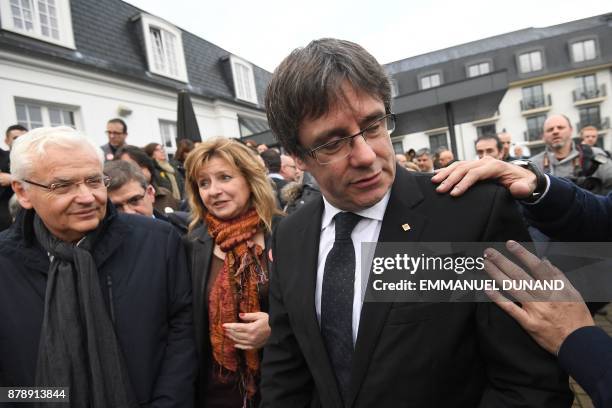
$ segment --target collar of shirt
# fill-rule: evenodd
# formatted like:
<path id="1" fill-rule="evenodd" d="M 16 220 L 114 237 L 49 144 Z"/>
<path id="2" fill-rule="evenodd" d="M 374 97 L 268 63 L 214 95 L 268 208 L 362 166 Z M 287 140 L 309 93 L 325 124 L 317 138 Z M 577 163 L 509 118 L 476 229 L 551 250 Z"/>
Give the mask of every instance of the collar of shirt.
<path id="1" fill-rule="evenodd" d="M 389 190 L 378 203 L 370 207 L 354 213 L 361 216 L 361 217 L 376 220 L 382 222 L 390 196 L 391 191 Z M 323 196 L 324 206 L 324 210 L 321 225 L 321 232 L 329 226 L 336 214 L 343 211 L 334 206 Z"/>
<path id="2" fill-rule="evenodd" d="M 274 179 L 284 179 L 284 177 L 279 173 L 269 173 L 269 178 Z"/>

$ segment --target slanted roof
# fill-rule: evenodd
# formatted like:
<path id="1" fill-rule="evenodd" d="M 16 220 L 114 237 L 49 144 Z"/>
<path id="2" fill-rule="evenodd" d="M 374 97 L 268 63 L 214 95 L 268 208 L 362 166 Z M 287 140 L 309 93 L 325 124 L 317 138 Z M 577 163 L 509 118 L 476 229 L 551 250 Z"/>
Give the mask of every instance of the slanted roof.
<path id="1" fill-rule="evenodd" d="M 117 76 L 127 79 L 176 90 L 187 88 L 194 95 L 212 99 L 220 99 L 263 110 L 265 89 L 271 77 L 271 73 L 253 64 L 253 68 L 258 100 L 257 105 L 237 99 L 233 90 L 233 79 L 224 71 L 223 60 L 228 58 L 231 53 L 187 31 L 181 29 L 189 83 L 184 83 L 149 73 L 147 67 L 146 50 L 141 40 L 140 26 L 134 18 L 145 12 L 138 8 L 120 0 L 70 0 L 76 50 L 72 50 L 0 29 L 0 48 L 18 53 Z"/>

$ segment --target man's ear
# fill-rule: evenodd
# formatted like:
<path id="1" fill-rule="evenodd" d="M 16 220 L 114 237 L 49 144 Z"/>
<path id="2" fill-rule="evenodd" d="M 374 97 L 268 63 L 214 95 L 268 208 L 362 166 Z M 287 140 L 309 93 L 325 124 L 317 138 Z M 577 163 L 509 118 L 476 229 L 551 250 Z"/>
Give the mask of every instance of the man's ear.
<path id="1" fill-rule="evenodd" d="M 29 197 L 29 193 L 24 187 L 22 182 L 17 181 L 13 180 L 11 184 L 16 196 L 19 203 L 23 208 L 28 209 L 34 208 L 32 204 Z"/>
<path id="2" fill-rule="evenodd" d="M 155 194 L 156 192 L 154 187 L 150 184 L 146 187 L 145 194 L 149 196 L 153 204 L 155 201 Z"/>

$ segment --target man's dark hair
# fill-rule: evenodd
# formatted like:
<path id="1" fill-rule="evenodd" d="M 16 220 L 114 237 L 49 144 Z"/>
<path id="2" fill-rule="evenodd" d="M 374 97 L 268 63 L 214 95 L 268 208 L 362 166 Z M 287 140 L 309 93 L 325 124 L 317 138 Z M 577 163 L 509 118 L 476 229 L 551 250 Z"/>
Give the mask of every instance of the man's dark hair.
<path id="1" fill-rule="evenodd" d="M 126 184 L 132 181 L 137 181 L 146 191 L 147 183 L 145 177 L 140 168 L 133 163 L 121 160 L 113 160 L 105 163 L 104 170 L 104 174 L 111 178 L 108 190 L 110 192 L 118 190 Z"/>
<path id="2" fill-rule="evenodd" d="M 503 148 L 503 145 L 498 136 L 494 134 L 486 134 L 479 136 L 476 140 L 474 145 L 476 146 L 479 141 L 484 140 L 495 140 L 498 151 L 501 152 Z"/>
<path id="3" fill-rule="evenodd" d="M 123 120 L 119 118 L 113 118 L 108 121 L 107 124 L 112 123 L 118 123 L 122 125 L 123 127 L 123 133 L 126 134 L 127 134 L 127 125 L 124 120 Z"/>
<path id="4" fill-rule="evenodd" d="M 11 131 L 17 130 L 21 131 L 28 132 L 28 129 L 25 127 L 19 124 L 15 124 L 8 127 L 5 132 L 5 137 L 9 137 L 8 136 Z"/>
<path id="5" fill-rule="evenodd" d="M 133 160 L 138 164 L 138 166 L 147 168 L 153 177 L 155 177 L 155 166 L 153 161 L 143 150 L 138 147 L 130 145 L 125 145 L 118 149 L 115 154 L 115 160 L 120 160 L 123 155 L 126 154 Z"/>
<path id="6" fill-rule="evenodd" d="M 269 149 L 261 153 L 260 157 L 264 160 L 265 165 L 270 173 L 276 173 L 280 172 L 281 166 L 281 156 L 275 149 Z"/>
<path id="7" fill-rule="evenodd" d="M 299 127 L 304 119 L 318 119 L 330 110 L 333 105 L 339 102 L 347 102 L 342 86 L 347 83 L 356 90 L 381 100 L 387 113 L 391 113 L 391 91 L 389 79 L 385 71 L 372 55 L 359 45 L 348 41 L 328 38 L 313 41 L 304 48 L 298 48 L 282 61 L 274 73 L 266 93 L 266 108 L 268 121 L 272 130 L 283 147 L 288 153 L 303 157 L 306 153 L 306 148 L 299 145 L 298 136 Z"/>
<path id="8" fill-rule="evenodd" d="M 428 148 L 423 148 L 416 151 L 415 156 L 415 157 L 419 157 L 424 155 L 428 155 L 431 159 L 432 155 L 431 150 Z"/>

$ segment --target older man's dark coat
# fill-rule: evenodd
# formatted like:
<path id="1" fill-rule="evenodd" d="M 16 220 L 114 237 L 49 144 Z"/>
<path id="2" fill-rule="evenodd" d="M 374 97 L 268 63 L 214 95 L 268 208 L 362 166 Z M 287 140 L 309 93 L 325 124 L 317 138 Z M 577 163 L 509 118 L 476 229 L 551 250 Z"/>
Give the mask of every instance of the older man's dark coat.
<path id="1" fill-rule="evenodd" d="M 102 240 L 95 246 L 93 255 L 98 269 L 101 289 L 106 301 L 107 310 L 113 312 L 115 331 L 124 354 L 129 375 L 135 395 L 142 407 L 189 407 L 193 405 L 194 381 L 197 362 L 194 343 L 190 276 L 187 271 L 185 253 L 180 238 L 170 224 L 145 217 L 116 213 L 109 203 L 108 227 Z M 45 292 L 49 259 L 34 237 L 32 226 L 33 211 L 22 212 L 13 226 L 0 234 L 0 386 L 34 386 L 37 353 L 43 315 Z"/>

